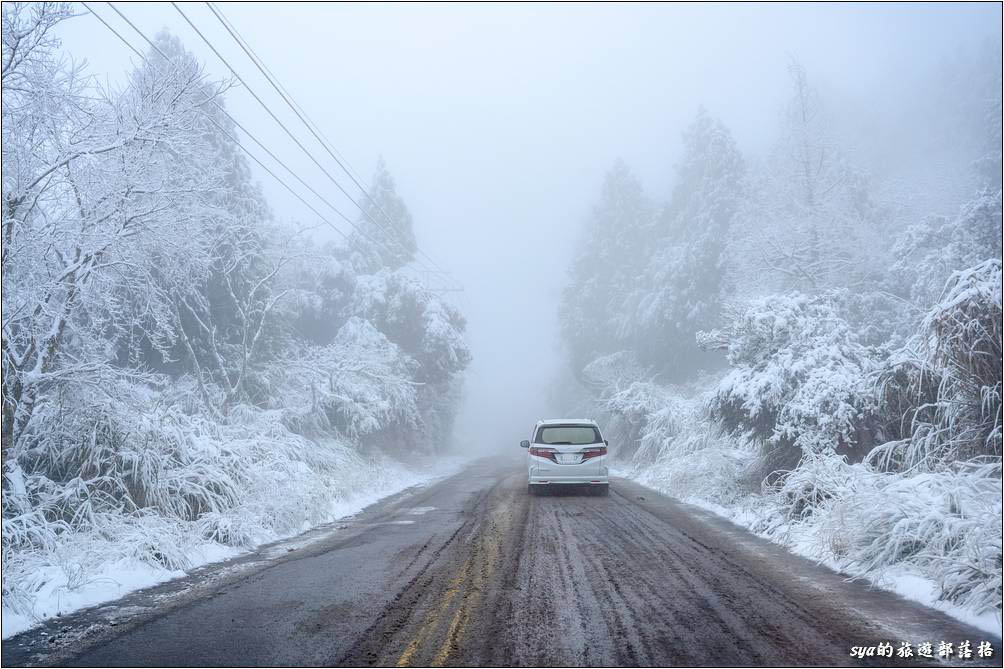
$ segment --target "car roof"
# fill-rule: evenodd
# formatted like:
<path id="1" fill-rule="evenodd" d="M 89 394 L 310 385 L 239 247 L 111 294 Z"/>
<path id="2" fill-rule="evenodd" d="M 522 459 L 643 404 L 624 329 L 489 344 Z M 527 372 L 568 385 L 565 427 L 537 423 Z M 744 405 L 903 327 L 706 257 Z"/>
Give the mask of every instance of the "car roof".
<path id="1" fill-rule="evenodd" d="M 580 418 L 569 418 L 565 419 L 553 419 L 539 420 L 536 425 L 563 425 L 582 424 L 595 426 L 596 422 L 592 419 Z"/>

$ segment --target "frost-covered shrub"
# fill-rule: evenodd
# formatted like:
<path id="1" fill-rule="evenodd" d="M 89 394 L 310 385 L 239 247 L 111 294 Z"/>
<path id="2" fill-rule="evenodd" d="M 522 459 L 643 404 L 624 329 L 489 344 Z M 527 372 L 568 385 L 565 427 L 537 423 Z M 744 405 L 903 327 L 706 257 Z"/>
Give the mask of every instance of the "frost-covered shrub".
<path id="1" fill-rule="evenodd" d="M 855 341 L 866 347 L 874 348 L 879 355 L 883 356 L 900 347 L 914 334 L 924 313 L 922 309 L 910 302 L 883 290 L 838 291 L 832 295 L 835 307 L 840 316 L 846 320 L 853 332 Z"/>
<path id="2" fill-rule="evenodd" d="M 328 346 L 304 346 L 273 366 L 274 381 L 281 389 L 276 395 L 276 404 L 287 409 L 287 424 L 298 431 L 315 436 L 332 430 L 351 439 L 356 439 L 383 429 L 391 429 L 397 426 L 412 427 L 417 423 L 416 384 L 411 381 L 417 364 L 368 322 L 359 318 L 350 318 Z"/>
<path id="3" fill-rule="evenodd" d="M 668 396 L 661 386 L 650 381 L 651 373 L 640 363 L 636 354 L 631 351 L 620 351 L 596 358 L 581 371 L 580 378 L 595 395 L 594 408 L 606 416 L 605 433 L 611 443 L 612 453 L 617 457 L 626 461 L 638 449 L 645 425 L 664 403 Z"/>
<path id="4" fill-rule="evenodd" d="M 849 489 L 853 477 L 850 467 L 842 456 L 831 453 L 820 453 L 810 452 L 805 454 L 796 467 L 789 471 L 776 472 L 774 477 L 763 482 L 763 491 L 772 497 L 777 506 L 778 516 L 783 523 L 807 519 L 830 500 L 840 496 L 840 491 Z"/>
<path id="5" fill-rule="evenodd" d="M 732 369 L 719 383 L 710 403 L 711 415 L 732 434 L 742 436 L 760 444 L 763 450 L 762 466 L 753 476 L 762 478 L 774 470 L 792 468 L 805 452 L 834 452 L 855 453 L 860 443 L 865 422 L 871 410 L 867 377 L 873 363 L 869 350 L 858 343 L 848 323 L 839 313 L 832 295 L 817 296 L 790 293 L 754 299 L 736 313 L 726 329 L 709 337 L 724 340 Z"/>
<path id="6" fill-rule="evenodd" d="M 171 570 L 186 569 L 197 546 L 210 542 L 245 548 L 331 519 L 334 503 L 347 491 L 362 489 L 376 466 L 353 452 L 349 444 L 330 440 L 310 441 L 288 430 L 281 411 L 237 405 L 224 423 L 200 412 L 188 413 L 179 399 L 185 394 L 184 385 L 164 391 L 124 382 L 107 386 L 102 394 L 77 392 L 37 408 L 41 424 L 60 428 L 31 436 L 28 447 L 5 463 L 3 494 L 3 589 L 15 606 L 31 607 L 32 593 L 44 585 L 45 565 L 73 565 L 74 578 L 86 580 L 107 561 L 122 560 Z M 49 414 L 56 410 L 64 414 L 60 423 Z"/>
<path id="7" fill-rule="evenodd" d="M 875 296 L 788 294 L 757 299 L 736 315 L 725 329 L 704 334 L 703 344 L 726 347 L 733 368 L 704 395 L 648 381 L 628 351 L 605 357 L 586 367 L 610 426 L 637 446 L 625 451 L 627 471 L 640 481 L 676 496 L 707 502 L 753 515 L 752 530 L 828 561 L 848 573 L 881 581 L 886 570 L 908 570 L 932 580 L 941 599 L 977 613 L 1001 612 L 1001 264 L 996 258 L 952 274 L 939 301 L 914 320 L 921 331 L 904 343 L 895 328 L 883 326 L 871 332 L 873 346 L 862 345 L 852 323 L 874 307 Z M 756 483 L 752 489 L 741 485 L 747 475 Z"/>
<path id="8" fill-rule="evenodd" d="M 599 409 L 608 416 L 605 432 L 608 436 L 608 440 L 615 445 L 615 453 L 618 458 L 626 459 L 634 457 L 642 446 L 642 441 L 650 422 L 669 401 L 670 396 L 665 388 L 652 382 L 634 381 L 622 389 L 613 388 L 599 403 Z"/>
<path id="9" fill-rule="evenodd" d="M 879 472 L 866 463 L 848 464 L 844 458 L 833 454 L 807 454 L 797 468 L 780 476 L 773 486 L 765 488 L 766 504 L 761 505 L 761 518 L 753 528 L 785 543 L 809 543 L 818 558 L 834 561 L 843 569 L 855 575 L 880 575 L 886 567 L 907 566 L 937 582 L 941 598 L 980 613 L 1001 610 L 1001 531 L 1000 460 L 982 459 L 958 463 L 939 472 L 923 472 L 906 475 Z"/>
<path id="10" fill-rule="evenodd" d="M 1001 456 L 1001 377 L 1002 353 L 1001 262 L 995 259 L 952 274 L 941 299 L 931 308 L 923 320 L 921 333 L 908 345 L 894 354 L 878 373 L 878 413 L 884 417 L 889 441 L 871 453 L 871 459 L 885 468 L 921 467 L 933 470 L 944 464 L 983 455 Z"/>
<path id="11" fill-rule="evenodd" d="M 617 391 L 633 382 L 648 379 L 651 375 L 649 370 L 642 365 L 633 351 L 620 351 L 596 358 L 581 370 L 581 379 L 599 395 L 608 394 L 613 391 Z"/>
<path id="12" fill-rule="evenodd" d="M 1002 275 L 1000 259 L 991 259 L 965 270 L 953 273 L 943 297 L 926 316 L 923 325 L 932 366 L 945 370 L 939 390 L 939 421 L 948 430 L 944 437 L 949 446 L 947 456 L 952 459 L 965 459 L 979 454 L 1001 456 L 1002 299 L 1001 295 Z"/>
<path id="13" fill-rule="evenodd" d="M 938 300 L 946 281 L 953 272 L 976 265 L 988 258 L 1001 256 L 1002 205 L 1001 191 L 982 193 L 963 206 L 955 218 L 931 217 L 907 229 L 897 240 L 892 251 L 893 263 L 889 269 L 887 281 L 893 291 L 921 305 L 926 305 Z"/>
<path id="14" fill-rule="evenodd" d="M 628 469 L 632 475 L 647 484 L 679 497 L 697 499 L 722 504 L 731 504 L 747 493 L 741 484 L 743 474 L 753 454 L 747 445 L 727 435 L 711 419 L 707 409 L 708 393 L 698 393 L 691 387 L 667 386 L 639 379 L 647 377 L 645 371 L 631 352 L 621 352 L 599 358 L 585 368 L 583 376 L 600 397 L 593 406 L 604 415 L 604 430 L 618 463 Z"/>
<path id="15" fill-rule="evenodd" d="M 917 427 L 928 424 L 933 420 L 941 378 L 939 370 L 929 367 L 921 355 L 910 347 L 905 347 L 894 352 L 875 373 L 876 411 L 876 432 L 880 446 L 873 449 L 867 456 L 870 463 L 887 471 L 903 470 L 919 462 L 916 451 L 911 451 L 911 438 Z"/>
<path id="16" fill-rule="evenodd" d="M 748 495 L 744 482 L 745 470 L 754 454 L 747 445 L 727 435 L 711 420 L 707 410 L 707 393 L 688 396 L 662 391 L 663 405 L 648 417 L 640 433 L 640 446 L 629 463 L 639 481 L 681 498 L 696 499 L 722 505 L 732 505 Z"/>

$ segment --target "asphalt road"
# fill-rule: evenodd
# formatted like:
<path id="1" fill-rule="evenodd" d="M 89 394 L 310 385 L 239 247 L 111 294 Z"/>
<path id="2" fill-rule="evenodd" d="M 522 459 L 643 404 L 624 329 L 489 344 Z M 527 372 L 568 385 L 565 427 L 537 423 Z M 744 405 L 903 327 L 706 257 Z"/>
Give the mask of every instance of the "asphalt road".
<path id="1" fill-rule="evenodd" d="M 276 544 L 230 563 L 199 569 L 183 579 L 51 623 L 3 642 L 3 663 L 89 666 L 308 665 L 443 666 L 458 665 L 574 666 L 703 665 L 917 665 L 917 659 L 851 658 L 851 647 L 923 642 L 991 640 L 997 656 L 985 663 L 1000 666 L 1000 640 L 889 593 L 873 590 L 798 557 L 710 514 L 621 479 L 614 480 L 608 497 L 567 494 L 530 497 L 517 462 L 493 470 L 486 461 L 446 480 L 394 496 L 341 523 L 316 530 L 294 541 Z M 956 663 L 973 666 L 982 661 L 975 658 Z"/>

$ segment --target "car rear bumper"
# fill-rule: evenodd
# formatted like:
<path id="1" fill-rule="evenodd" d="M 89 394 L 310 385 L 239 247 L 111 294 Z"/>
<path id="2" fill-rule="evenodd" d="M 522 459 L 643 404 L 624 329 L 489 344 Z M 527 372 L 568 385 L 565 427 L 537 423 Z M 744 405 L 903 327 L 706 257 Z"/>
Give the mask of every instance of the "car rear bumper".
<path id="1" fill-rule="evenodd" d="M 608 468 L 605 463 L 605 458 L 597 458 L 589 461 L 576 464 L 558 464 L 550 462 L 543 458 L 533 458 L 528 473 L 529 478 L 528 482 L 532 485 L 567 484 L 595 484 L 600 485 L 609 483 Z"/>
<path id="2" fill-rule="evenodd" d="M 544 474 L 542 475 L 532 475 L 529 479 L 529 484 L 534 485 L 572 484 L 577 485 L 609 485 L 609 477 L 605 475 L 573 476 L 552 476 Z"/>

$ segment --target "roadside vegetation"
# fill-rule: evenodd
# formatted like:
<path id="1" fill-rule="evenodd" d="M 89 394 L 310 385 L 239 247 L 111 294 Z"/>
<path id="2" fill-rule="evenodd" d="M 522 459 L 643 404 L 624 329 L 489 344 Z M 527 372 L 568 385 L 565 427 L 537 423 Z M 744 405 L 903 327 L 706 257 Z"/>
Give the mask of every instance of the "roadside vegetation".
<path id="1" fill-rule="evenodd" d="M 58 605 L 116 565 L 115 576 L 127 579 L 132 568 L 169 575 L 222 548 L 247 548 L 330 519 L 352 495 L 392 489 L 414 479 L 414 458 L 442 451 L 451 431 L 460 375 L 469 361 L 463 316 L 406 271 L 417 253 L 410 215 L 381 161 L 355 228 L 336 243 L 318 243 L 332 232 L 311 221 L 302 223 L 269 208 L 235 139 L 238 130 L 224 111 L 229 82 L 210 80 L 178 40 L 164 33 L 120 87 L 103 86 L 62 52 L 54 30 L 72 14 L 69 4 L 3 4 L 3 348 L 3 544 L 3 608 L 23 621 L 67 609 Z"/>
<path id="2" fill-rule="evenodd" d="M 915 164 L 869 169 L 866 153 L 841 134 L 801 64 L 790 62 L 790 97 L 781 107 L 773 147 L 764 155 L 745 155 L 722 123 L 702 109 L 682 135 L 682 155 L 666 202 L 646 195 L 638 178 L 622 162 L 611 168 L 582 236 L 563 300 L 563 335 L 581 394 L 566 399 L 577 413 L 602 412 L 621 466 L 641 481 L 679 497 L 707 505 L 751 526 L 753 530 L 851 573 L 880 583 L 908 573 L 932 582 L 936 597 L 972 613 L 1001 615 L 1001 446 L 1001 142 L 1000 47 L 990 44 L 945 67 L 946 97 L 929 100 L 930 120 L 942 135 L 915 140 L 954 148 L 939 153 L 923 178 Z"/>

